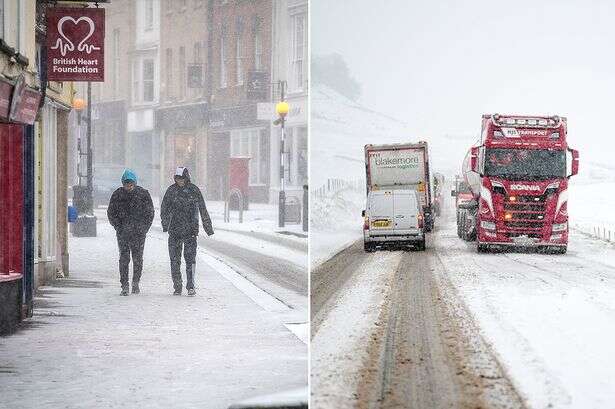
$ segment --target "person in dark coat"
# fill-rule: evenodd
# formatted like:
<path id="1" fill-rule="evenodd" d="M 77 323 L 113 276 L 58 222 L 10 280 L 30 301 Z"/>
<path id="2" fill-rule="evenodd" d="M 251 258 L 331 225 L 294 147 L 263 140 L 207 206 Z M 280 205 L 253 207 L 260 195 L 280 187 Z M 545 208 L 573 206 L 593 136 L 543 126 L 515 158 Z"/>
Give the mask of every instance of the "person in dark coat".
<path id="1" fill-rule="evenodd" d="M 121 177 L 122 186 L 112 194 L 107 211 L 108 220 L 115 230 L 120 254 L 119 263 L 120 281 L 122 289 L 120 294 L 127 297 L 129 290 L 129 265 L 132 253 L 133 270 L 132 285 L 132 293 L 136 294 L 140 293 L 139 284 L 142 272 L 144 246 L 147 233 L 151 226 L 154 216 L 154 208 L 151 197 L 148 191 L 137 184 L 137 178 L 134 172 L 126 169 Z"/>
<path id="2" fill-rule="evenodd" d="M 209 237 L 214 234 L 212 224 L 203 197 L 199 188 L 191 182 L 188 169 L 184 167 L 178 167 L 174 176 L 175 183 L 168 188 L 163 198 L 161 206 L 161 219 L 163 231 L 169 233 L 168 242 L 172 278 L 174 289 L 174 295 L 181 295 L 182 291 L 181 258 L 183 250 L 186 267 L 186 287 L 189 296 L 195 295 L 194 282 L 194 275 L 198 232 L 199 234 L 199 213 L 205 231 Z"/>

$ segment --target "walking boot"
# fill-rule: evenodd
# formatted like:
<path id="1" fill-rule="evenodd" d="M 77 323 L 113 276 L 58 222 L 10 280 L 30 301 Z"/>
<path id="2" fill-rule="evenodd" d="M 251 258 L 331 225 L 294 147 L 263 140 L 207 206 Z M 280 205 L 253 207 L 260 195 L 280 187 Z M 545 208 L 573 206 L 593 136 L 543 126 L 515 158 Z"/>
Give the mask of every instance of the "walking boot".
<path id="1" fill-rule="evenodd" d="M 188 289 L 187 295 L 190 296 L 195 296 L 196 294 L 196 292 L 194 288 L 189 288 L 191 289 Z"/>
<path id="2" fill-rule="evenodd" d="M 138 294 L 140 293 L 139 282 L 133 282 L 132 285 L 132 293 L 134 294 Z"/>
<path id="3" fill-rule="evenodd" d="M 129 294 L 129 290 L 128 286 L 122 286 L 122 289 L 120 295 L 123 296 L 128 296 Z"/>
<path id="4" fill-rule="evenodd" d="M 178 296 L 180 296 L 182 293 L 182 289 L 175 289 L 173 293 L 173 295 Z"/>

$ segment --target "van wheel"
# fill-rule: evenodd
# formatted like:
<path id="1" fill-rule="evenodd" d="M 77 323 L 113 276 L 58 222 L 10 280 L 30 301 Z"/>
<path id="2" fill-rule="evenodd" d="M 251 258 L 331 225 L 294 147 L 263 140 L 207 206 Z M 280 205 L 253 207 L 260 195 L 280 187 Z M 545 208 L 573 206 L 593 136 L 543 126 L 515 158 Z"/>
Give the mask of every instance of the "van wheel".
<path id="1" fill-rule="evenodd" d="M 423 240 L 419 241 L 418 244 L 418 250 L 421 251 L 425 251 L 426 249 L 426 243 L 424 238 Z"/>

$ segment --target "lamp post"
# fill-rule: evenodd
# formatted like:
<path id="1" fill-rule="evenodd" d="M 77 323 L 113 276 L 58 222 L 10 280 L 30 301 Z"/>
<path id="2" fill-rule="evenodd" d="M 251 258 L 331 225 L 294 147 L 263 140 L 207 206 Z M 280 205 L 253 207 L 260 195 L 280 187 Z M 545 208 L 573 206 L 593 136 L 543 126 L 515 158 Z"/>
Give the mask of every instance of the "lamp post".
<path id="1" fill-rule="evenodd" d="M 284 160 L 285 156 L 285 118 L 289 111 L 289 104 L 284 101 L 284 88 L 282 83 L 281 101 L 276 104 L 276 112 L 279 118 L 274 122 L 277 126 L 278 122 L 281 126 L 280 155 L 280 181 L 279 204 L 279 227 L 285 227 L 285 185 L 284 181 L 285 177 L 285 166 Z"/>
<path id="2" fill-rule="evenodd" d="M 78 114 L 78 153 L 79 157 L 78 164 L 78 176 L 79 180 L 78 185 L 73 186 L 73 205 L 77 208 L 78 216 L 72 228 L 73 235 L 77 237 L 96 237 L 96 218 L 93 211 L 93 180 L 92 157 L 92 149 L 91 140 L 92 136 L 91 121 L 91 114 L 92 110 L 91 103 L 91 83 L 88 82 L 87 92 L 88 98 L 87 104 L 82 98 L 75 98 L 72 105 Z M 81 138 L 81 128 L 82 110 L 87 107 L 87 137 L 86 152 L 84 153 L 82 149 Z M 81 160 L 83 156 L 87 156 L 86 171 L 86 186 L 82 185 Z"/>

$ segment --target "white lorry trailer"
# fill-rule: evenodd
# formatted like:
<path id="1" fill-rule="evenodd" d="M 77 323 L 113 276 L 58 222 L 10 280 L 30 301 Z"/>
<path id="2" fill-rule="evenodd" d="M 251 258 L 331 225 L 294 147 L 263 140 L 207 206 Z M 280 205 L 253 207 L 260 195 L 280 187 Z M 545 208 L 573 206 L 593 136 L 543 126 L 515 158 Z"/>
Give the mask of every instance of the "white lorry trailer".
<path id="1" fill-rule="evenodd" d="M 365 250 L 369 251 L 387 243 L 406 244 L 416 244 L 422 251 L 425 247 L 425 231 L 430 231 L 433 227 L 432 184 L 430 180 L 428 149 L 426 142 L 384 145 L 365 145 L 366 187 L 367 199 L 364 213 L 364 238 Z"/>

